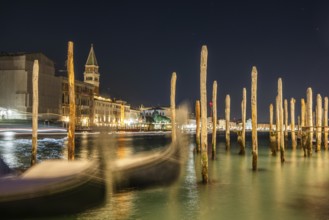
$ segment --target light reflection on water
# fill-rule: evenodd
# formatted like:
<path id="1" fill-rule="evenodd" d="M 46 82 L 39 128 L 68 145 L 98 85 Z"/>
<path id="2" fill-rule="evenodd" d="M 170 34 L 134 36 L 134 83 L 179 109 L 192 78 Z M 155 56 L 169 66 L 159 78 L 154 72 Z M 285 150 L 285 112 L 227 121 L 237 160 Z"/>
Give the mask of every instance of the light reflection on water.
<path id="1" fill-rule="evenodd" d="M 15 138 L 15 136 L 10 136 L 0 140 L 0 154 L 5 163 L 7 163 L 10 168 L 23 170 L 28 168 L 30 163 L 31 157 L 31 151 L 32 141 L 31 139 Z M 38 141 L 38 149 L 37 160 L 39 161 L 49 159 L 60 159 L 67 158 L 64 154 L 66 146 L 66 138 L 40 138 Z"/>
<path id="2" fill-rule="evenodd" d="M 201 177 L 200 156 L 193 153 L 195 146 L 193 136 L 185 144 L 188 151 L 183 151 L 181 174 L 176 182 L 168 187 L 158 187 L 141 190 L 126 190 L 122 192 L 113 192 L 111 178 L 111 161 L 118 158 L 133 157 L 136 153 L 162 148 L 169 144 L 171 140 L 169 136 L 129 136 L 101 134 L 78 136 L 76 140 L 76 159 L 100 159 L 105 161 L 104 169 L 107 189 L 106 202 L 100 206 L 72 216 L 67 218 L 89 219 L 220 219 L 327 219 L 329 212 L 327 208 L 329 201 L 328 193 L 329 189 L 329 152 L 313 153 L 312 158 L 304 158 L 302 150 L 298 149 L 293 151 L 288 144 L 286 151 L 286 162 L 281 165 L 279 153 L 276 157 L 271 156 L 267 135 L 259 135 L 259 145 L 258 172 L 251 172 L 251 161 L 250 136 L 247 136 L 247 152 L 245 156 L 238 155 L 239 147 L 235 142 L 235 137 L 231 138 L 232 142 L 230 150 L 225 151 L 225 141 L 223 136 L 219 136 L 217 142 L 217 159 L 213 161 L 209 160 L 209 167 L 210 185 L 201 185 Z M 0 139 L 0 155 L 11 168 L 27 168 L 30 160 L 31 139 Z M 38 141 L 38 161 L 50 158 L 67 158 L 66 154 L 67 142 L 66 138 L 43 138 Z"/>

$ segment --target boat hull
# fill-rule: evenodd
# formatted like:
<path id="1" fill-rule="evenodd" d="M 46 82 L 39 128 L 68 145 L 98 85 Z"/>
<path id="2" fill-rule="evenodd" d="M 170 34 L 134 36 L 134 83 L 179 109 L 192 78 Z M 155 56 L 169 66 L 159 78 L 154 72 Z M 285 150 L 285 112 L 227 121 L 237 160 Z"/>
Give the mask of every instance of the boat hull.
<path id="1" fill-rule="evenodd" d="M 0 198 L 0 209 L 1 215 L 7 219 L 14 218 L 40 217 L 62 215 L 72 214 L 98 205 L 103 203 L 105 198 L 105 185 L 100 175 L 99 170 L 93 162 L 80 169 L 76 169 L 71 173 L 64 170 L 60 171 L 65 174 L 61 176 L 56 174 L 51 175 L 52 170 L 48 166 L 41 167 L 31 168 L 31 172 L 19 177 L 10 177 L 0 180 L 0 186 L 1 195 Z M 72 161 L 65 166 L 59 165 L 58 169 L 69 168 Z M 54 162 L 55 167 L 62 162 Z M 44 173 L 42 177 L 41 173 Z M 34 172 L 36 170 L 39 172 Z"/>
<path id="2" fill-rule="evenodd" d="M 119 166 L 115 164 L 113 173 L 114 191 L 123 190 L 129 188 L 141 188 L 161 186 L 165 186 L 170 184 L 174 182 L 178 177 L 180 173 L 180 167 L 181 167 L 179 151 L 177 146 L 171 145 L 165 150 L 156 154 L 150 155 L 144 155 L 139 158 L 136 155 L 135 161 L 128 165 L 126 164 Z"/>

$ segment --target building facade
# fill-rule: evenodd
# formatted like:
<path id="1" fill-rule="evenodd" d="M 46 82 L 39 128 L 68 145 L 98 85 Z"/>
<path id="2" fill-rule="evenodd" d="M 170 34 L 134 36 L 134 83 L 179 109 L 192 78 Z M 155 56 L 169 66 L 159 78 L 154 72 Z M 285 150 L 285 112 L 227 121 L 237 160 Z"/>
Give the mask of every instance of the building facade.
<path id="1" fill-rule="evenodd" d="M 39 120 L 46 120 L 61 121 L 63 126 L 67 126 L 69 121 L 69 100 L 68 81 L 67 77 L 59 76 L 55 76 L 55 69 L 53 61 L 41 53 L 4 53 L 0 55 L 0 119 L 31 119 L 32 105 L 32 73 L 34 60 L 38 60 L 39 64 Z M 118 128 L 123 128 L 139 122 L 140 110 L 130 109 L 130 105 L 126 101 L 107 98 L 99 96 L 100 75 L 98 71 L 99 69 L 94 50 L 92 45 L 86 62 L 84 76 L 84 82 L 75 79 L 75 90 L 76 116 L 75 120 L 76 128 L 84 128 L 92 126 L 110 126 Z"/>
<path id="2" fill-rule="evenodd" d="M 75 123 L 77 128 L 88 127 L 92 125 L 93 112 L 94 102 L 94 86 L 88 83 L 80 82 L 82 81 L 75 80 L 75 92 L 76 114 L 76 119 Z M 68 79 L 65 77 L 59 77 L 61 80 L 61 94 L 62 98 L 61 107 L 61 119 L 64 124 L 67 125 L 69 118 L 69 102 Z"/>
<path id="3" fill-rule="evenodd" d="M 31 118 L 32 106 L 32 73 L 34 60 L 38 60 L 39 66 L 39 118 L 45 120 L 56 120 L 60 118 L 61 92 L 61 80 L 55 76 L 55 71 L 54 62 L 41 53 L 5 53 L 0 55 L 0 117 L 10 119 L 27 119 Z"/>
<path id="4" fill-rule="evenodd" d="M 140 111 L 135 109 L 131 109 L 127 102 L 120 100 L 111 100 L 110 98 L 106 98 L 99 96 L 94 96 L 93 120 L 93 124 L 96 126 L 108 127 L 119 128 L 129 128 L 135 126 L 139 122 L 140 116 Z"/>

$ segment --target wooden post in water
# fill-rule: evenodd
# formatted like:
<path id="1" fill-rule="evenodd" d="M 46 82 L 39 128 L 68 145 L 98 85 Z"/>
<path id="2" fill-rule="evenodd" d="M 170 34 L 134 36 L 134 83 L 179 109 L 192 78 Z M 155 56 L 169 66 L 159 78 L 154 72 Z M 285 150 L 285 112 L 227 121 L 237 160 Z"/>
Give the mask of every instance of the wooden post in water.
<path id="1" fill-rule="evenodd" d="M 284 134 L 284 140 L 287 141 L 288 139 L 288 103 L 287 99 L 284 99 L 284 122 L 285 126 L 283 127 L 285 127 Z"/>
<path id="2" fill-rule="evenodd" d="M 317 94 L 316 114 L 316 147 L 316 152 L 321 151 L 322 129 L 322 98 L 320 94 Z"/>
<path id="3" fill-rule="evenodd" d="M 324 119 L 323 123 L 324 129 L 324 149 L 327 150 L 328 150 L 328 97 L 325 97 L 324 100 L 324 117 L 323 115 Z"/>
<path id="4" fill-rule="evenodd" d="M 176 134 L 176 117 L 175 106 L 175 102 L 176 84 L 176 78 L 177 80 L 176 72 L 174 72 L 172 73 L 171 82 L 171 93 L 170 97 L 171 109 L 171 116 L 172 134 L 172 143 L 175 144 L 176 144 L 177 139 Z"/>
<path id="5" fill-rule="evenodd" d="M 242 126 L 241 137 L 240 150 L 239 154 L 241 155 L 244 155 L 245 153 L 245 139 L 246 117 L 246 104 L 247 100 L 246 95 L 246 88 L 243 88 L 243 99 L 241 103 L 242 117 Z"/>
<path id="6" fill-rule="evenodd" d="M 200 153 L 201 152 L 200 141 L 200 130 L 201 132 L 200 127 L 200 102 L 201 101 L 197 100 L 195 105 L 195 109 L 196 125 L 196 141 L 197 149 L 197 153 Z"/>
<path id="7" fill-rule="evenodd" d="M 304 157 L 308 156 L 307 155 L 307 132 L 305 132 L 306 120 L 306 106 L 304 98 L 302 98 L 301 101 L 301 137 L 301 142 L 300 142 L 304 152 Z"/>
<path id="8" fill-rule="evenodd" d="M 312 90 L 313 89 L 309 88 L 307 90 L 307 114 L 306 112 L 307 118 L 308 135 L 307 144 L 307 156 L 311 156 L 312 155 L 313 141 L 313 113 L 312 109 L 313 103 L 312 94 Z"/>
<path id="9" fill-rule="evenodd" d="M 202 182 L 204 183 L 208 183 L 208 165 L 207 144 L 207 92 L 206 88 L 207 68 L 207 59 L 208 53 L 206 45 L 202 46 L 201 56 L 200 75 L 200 81 L 201 113 L 201 155 L 202 177 Z"/>
<path id="10" fill-rule="evenodd" d="M 279 105 L 280 107 L 279 102 L 279 97 L 277 94 L 276 99 L 276 133 L 277 147 L 277 151 L 280 151 L 280 147 L 281 143 L 280 145 L 281 138 L 280 133 L 281 135 L 280 130 L 281 130 L 280 127 L 280 110 Z"/>
<path id="11" fill-rule="evenodd" d="M 270 144 L 272 155 L 276 155 L 276 137 L 273 127 L 273 104 L 271 103 L 269 107 L 270 121 L 270 129 L 269 127 L 270 131 L 269 132 Z"/>
<path id="12" fill-rule="evenodd" d="M 285 154 L 284 156 L 285 150 L 285 144 L 283 128 L 283 108 L 282 104 L 283 102 L 282 85 L 282 80 L 280 77 L 278 80 L 278 87 L 279 111 L 279 115 L 280 133 L 280 154 L 281 162 L 283 163 L 285 160 Z"/>
<path id="13" fill-rule="evenodd" d="M 291 120 L 291 124 L 290 126 L 291 132 L 292 148 L 295 149 L 296 149 L 297 144 L 296 142 L 295 125 L 295 99 L 293 98 L 291 98 L 290 103 L 290 108 Z"/>
<path id="14" fill-rule="evenodd" d="M 67 66 L 69 90 L 69 107 L 70 111 L 69 115 L 69 119 L 68 140 L 68 160 L 74 160 L 75 148 L 75 115 L 76 111 L 75 100 L 75 85 L 74 68 L 73 47 L 73 42 L 69 41 L 68 44 L 68 53 Z"/>
<path id="15" fill-rule="evenodd" d="M 213 118 L 212 116 L 213 122 L 212 141 L 212 159 L 214 160 L 216 156 L 216 140 L 217 122 L 217 81 L 214 81 L 213 84 L 212 102 L 213 104 L 212 112 Z"/>
<path id="16" fill-rule="evenodd" d="M 251 89 L 252 87 L 251 96 L 251 102 L 252 122 L 252 168 L 255 172 L 257 170 L 258 150 L 258 146 L 257 127 L 257 70 L 255 66 L 253 66 L 252 71 L 252 82 Z"/>
<path id="17" fill-rule="evenodd" d="M 273 105 L 272 102 L 269 106 L 269 113 L 270 117 L 269 124 L 269 129 L 270 135 L 273 131 Z"/>
<path id="18" fill-rule="evenodd" d="M 297 116 L 297 121 L 298 125 L 297 126 L 297 137 L 300 137 L 301 139 L 301 120 L 300 116 Z M 298 138 L 296 138 L 297 146 L 298 144 Z"/>
<path id="19" fill-rule="evenodd" d="M 35 164 L 36 163 L 37 145 L 37 140 L 38 132 L 37 134 L 38 126 L 38 110 L 39 102 L 38 89 L 39 69 L 39 65 L 38 60 L 34 60 L 32 76 L 32 88 L 33 92 L 32 115 L 32 149 L 31 162 L 31 166 Z"/>
<path id="20" fill-rule="evenodd" d="M 225 104 L 226 108 L 225 106 L 225 113 L 226 129 L 226 149 L 227 151 L 230 147 L 230 95 L 226 95 Z"/>

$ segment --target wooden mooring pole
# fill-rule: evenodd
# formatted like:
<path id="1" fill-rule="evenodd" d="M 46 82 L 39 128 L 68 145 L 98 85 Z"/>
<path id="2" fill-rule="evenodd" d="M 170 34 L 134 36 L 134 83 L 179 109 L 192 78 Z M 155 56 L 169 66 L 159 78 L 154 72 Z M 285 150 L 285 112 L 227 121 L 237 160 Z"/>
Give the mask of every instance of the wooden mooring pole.
<path id="1" fill-rule="evenodd" d="M 177 139 L 176 134 L 176 115 L 175 106 L 176 82 L 177 77 L 175 72 L 172 73 L 171 82 L 171 91 L 170 100 L 171 106 L 170 104 L 171 112 L 171 116 L 172 134 L 172 143 L 175 144 L 176 144 Z"/>
<path id="2" fill-rule="evenodd" d="M 38 127 L 38 116 L 39 96 L 38 86 L 39 72 L 39 65 L 38 60 L 34 60 L 32 76 L 32 88 L 33 92 L 32 115 L 32 151 L 31 162 L 31 166 L 35 164 L 36 163 L 37 145 L 38 131 L 37 133 Z"/>
<path id="3" fill-rule="evenodd" d="M 254 65 L 252 69 L 252 73 L 251 98 L 251 102 L 252 122 L 252 170 L 256 171 L 257 170 L 258 152 L 258 145 L 257 126 L 257 74 L 257 70 L 255 66 Z"/>
<path id="4" fill-rule="evenodd" d="M 226 150 L 229 150 L 230 146 L 230 95 L 226 95 L 225 104 L 225 115 L 226 127 L 225 131 L 226 135 Z"/>
<path id="5" fill-rule="evenodd" d="M 212 102 L 213 104 L 212 113 L 213 117 L 212 118 L 213 122 L 212 139 L 212 159 L 214 160 L 216 157 L 216 143 L 217 125 L 217 81 L 214 81 L 213 84 Z"/>
<path id="6" fill-rule="evenodd" d="M 207 74 L 207 61 L 208 53 L 206 45 L 202 46 L 201 56 L 200 73 L 200 90 L 201 112 L 201 152 L 202 180 L 203 183 L 208 183 L 208 162 L 207 131 L 207 92 L 206 88 Z"/>
<path id="7" fill-rule="evenodd" d="M 68 44 L 68 53 L 67 66 L 69 90 L 69 107 L 70 111 L 69 115 L 69 119 L 68 140 L 68 160 L 74 160 L 75 152 L 75 117 L 76 113 L 75 98 L 75 85 L 74 68 L 73 47 L 73 42 L 69 41 Z"/>

